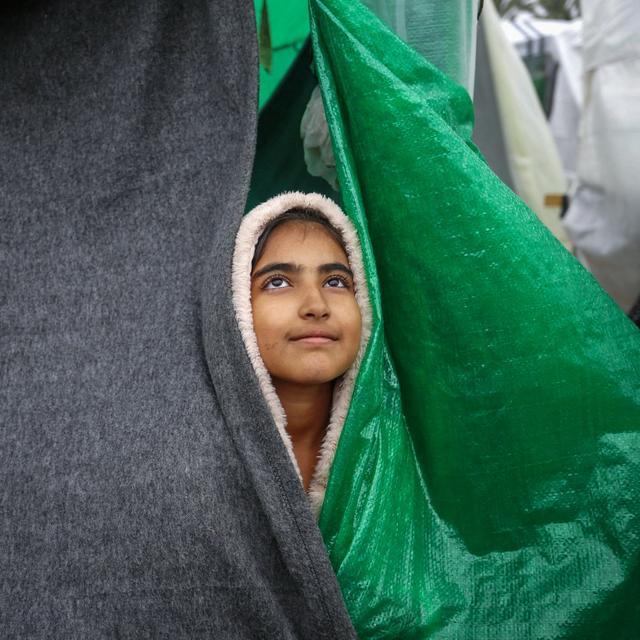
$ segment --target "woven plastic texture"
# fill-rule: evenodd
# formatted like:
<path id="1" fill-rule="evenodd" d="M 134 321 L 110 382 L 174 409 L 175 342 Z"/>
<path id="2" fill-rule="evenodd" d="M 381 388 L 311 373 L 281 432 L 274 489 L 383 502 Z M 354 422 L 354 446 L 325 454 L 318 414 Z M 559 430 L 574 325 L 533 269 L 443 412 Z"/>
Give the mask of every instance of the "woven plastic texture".
<path id="1" fill-rule="evenodd" d="M 430 0 L 362 0 L 394 33 L 420 53 L 429 61 L 460 84 L 464 85 L 471 95 L 473 93 L 476 43 L 476 17 L 478 13 L 479 0 L 448 0 L 444 1 Z"/>
<path id="2" fill-rule="evenodd" d="M 360 638 L 629 640 L 640 635 L 640 333 L 539 220 L 491 171 L 471 143 L 472 107 L 468 94 L 391 33 L 364 5 L 346 0 L 311 0 L 311 14 L 316 63 L 333 138 L 344 207 L 356 225 L 362 241 L 374 311 L 374 327 L 330 477 L 320 526 L 350 614 Z"/>

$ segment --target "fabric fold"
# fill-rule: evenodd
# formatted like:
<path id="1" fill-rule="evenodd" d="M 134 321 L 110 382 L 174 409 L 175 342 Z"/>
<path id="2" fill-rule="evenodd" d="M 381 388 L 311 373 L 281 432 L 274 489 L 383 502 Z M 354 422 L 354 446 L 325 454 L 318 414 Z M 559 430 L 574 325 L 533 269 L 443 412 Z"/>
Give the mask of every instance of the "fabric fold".
<path id="1" fill-rule="evenodd" d="M 374 315 L 371 346 L 362 365 L 328 485 L 320 525 L 351 616 L 360 637 L 606 639 L 632 637 L 640 621 L 638 570 L 640 547 L 640 334 L 599 286 L 488 167 L 471 142 L 472 106 L 467 93 L 404 44 L 361 4 L 339 0 L 311 0 L 315 58 L 336 158 L 343 205 L 361 235 Z"/>

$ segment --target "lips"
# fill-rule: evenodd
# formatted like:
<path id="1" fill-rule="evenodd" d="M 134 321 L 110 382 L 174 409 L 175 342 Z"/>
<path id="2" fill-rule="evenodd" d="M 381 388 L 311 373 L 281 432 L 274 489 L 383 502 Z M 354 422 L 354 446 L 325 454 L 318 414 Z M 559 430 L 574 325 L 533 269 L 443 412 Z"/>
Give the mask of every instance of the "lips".
<path id="1" fill-rule="evenodd" d="M 317 345 L 328 344 L 334 342 L 338 339 L 337 335 L 331 332 L 322 330 L 313 330 L 311 331 L 303 332 L 294 336 L 291 340 L 294 342 L 304 344 Z"/>

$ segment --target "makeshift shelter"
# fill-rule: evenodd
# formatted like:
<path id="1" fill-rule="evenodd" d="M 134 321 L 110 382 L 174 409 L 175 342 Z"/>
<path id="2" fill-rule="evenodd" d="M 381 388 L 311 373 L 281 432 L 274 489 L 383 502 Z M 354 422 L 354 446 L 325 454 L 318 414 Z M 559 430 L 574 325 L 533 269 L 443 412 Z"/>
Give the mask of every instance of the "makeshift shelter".
<path id="1" fill-rule="evenodd" d="M 625 311 L 629 311 L 640 297 L 640 184 L 637 178 L 637 169 L 640 163 L 640 43 L 638 36 L 640 13 L 633 0 L 615 0 L 605 3 L 587 0 L 583 4 L 583 49 L 584 79 L 583 92 L 586 97 L 581 117 L 577 173 L 578 181 L 570 208 L 564 221 L 575 247 L 577 256 Z"/>
<path id="2" fill-rule="evenodd" d="M 578 128 L 582 102 L 582 19 L 566 20 L 536 19 L 527 13 L 523 12 L 508 19 L 502 19 L 502 27 L 507 38 L 516 49 L 531 74 L 551 129 L 569 184 L 569 191 L 575 175 L 577 156 Z"/>
<path id="3" fill-rule="evenodd" d="M 308 4 L 307 0 L 254 0 L 255 11 L 259 40 L 260 63 L 259 82 L 259 108 L 263 109 L 288 73 L 309 38 L 309 27 Z"/>
<path id="4" fill-rule="evenodd" d="M 356 224 L 363 244 L 374 313 L 373 332 L 339 444 L 320 519 L 321 528 L 352 619 L 360 637 L 607 639 L 632 637 L 640 623 L 639 538 L 640 458 L 640 333 L 579 264 L 542 225 L 534 214 L 492 173 L 471 142 L 472 107 L 467 93 L 398 39 L 362 5 L 341 0 L 314 0 L 311 5 L 316 62 L 333 139 L 344 207 Z"/>
<path id="5" fill-rule="evenodd" d="M 487 0 L 480 22 L 482 59 L 488 68 L 480 71 L 479 79 L 484 83 L 478 90 L 479 100 L 475 107 L 481 118 L 474 138 L 492 167 L 536 213 L 542 221 L 565 246 L 569 246 L 568 238 L 560 220 L 562 200 L 568 189 L 567 180 L 556 144 L 530 75 L 519 54 L 509 40 L 504 29 L 505 21 L 501 21 L 491 0 Z"/>

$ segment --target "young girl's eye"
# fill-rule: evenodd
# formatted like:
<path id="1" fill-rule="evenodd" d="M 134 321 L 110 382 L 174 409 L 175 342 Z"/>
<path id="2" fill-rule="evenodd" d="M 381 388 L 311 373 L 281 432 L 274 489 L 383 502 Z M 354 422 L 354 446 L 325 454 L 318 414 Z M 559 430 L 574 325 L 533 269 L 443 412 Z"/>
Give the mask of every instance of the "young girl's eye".
<path id="1" fill-rule="evenodd" d="M 289 286 L 289 284 L 286 279 L 280 276 L 274 276 L 267 281 L 263 286 L 264 289 L 280 289 L 285 288 Z"/>
<path id="2" fill-rule="evenodd" d="M 333 288 L 349 288 L 349 285 L 346 279 L 340 276 L 332 276 L 325 281 L 325 286 Z"/>

